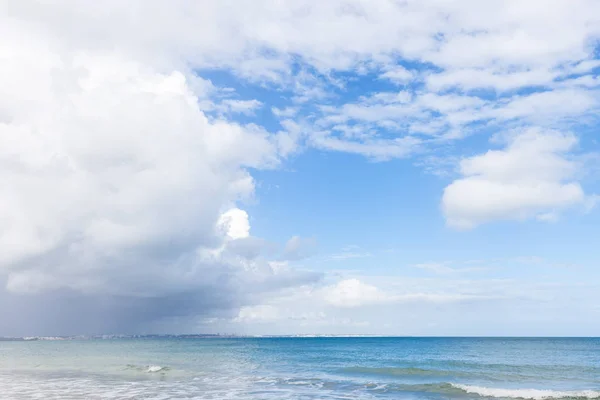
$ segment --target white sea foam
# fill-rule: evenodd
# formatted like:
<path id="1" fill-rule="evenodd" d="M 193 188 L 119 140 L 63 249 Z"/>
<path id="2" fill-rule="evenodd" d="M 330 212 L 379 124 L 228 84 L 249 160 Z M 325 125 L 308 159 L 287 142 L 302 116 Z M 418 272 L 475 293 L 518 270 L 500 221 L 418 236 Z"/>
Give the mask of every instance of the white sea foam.
<path id="1" fill-rule="evenodd" d="M 151 365 L 147 367 L 147 372 L 152 373 L 160 372 L 161 371 L 165 370 L 165 367 L 160 366 L 156 365 Z"/>
<path id="2" fill-rule="evenodd" d="M 542 390 L 540 389 L 514 389 L 492 388 L 459 384 L 453 384 L 451 385 L 466 392 L 475 394 L 486 397 L 508 398 L 540 400 L 549 399 L 574 398 L 600 399 L 600 391 L 589 390 L 569 391 Z"/>

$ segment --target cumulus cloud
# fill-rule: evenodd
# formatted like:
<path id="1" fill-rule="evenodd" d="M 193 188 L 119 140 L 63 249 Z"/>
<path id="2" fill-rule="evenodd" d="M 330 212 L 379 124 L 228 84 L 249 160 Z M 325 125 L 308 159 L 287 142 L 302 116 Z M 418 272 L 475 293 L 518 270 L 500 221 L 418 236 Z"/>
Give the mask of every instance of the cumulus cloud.
<path id="1" fill-rule="evenodd" d="M 507 137 L 506 148 L 499 150 L 492 150 L 480 155 L 464 159 L 460 162 L 460 172 L 462 176 L 445 188 L 442 200 L 442 208 L 448 224 L 456 228 L 467 229 L 489 221 L 497 220 L 537 218 L 546 221 L 549 215 L 553 215 L 571 207 L 584 204 L 586 196 L 581 186 L 577 181 L 577 173 L 580 166 L 576 161 L 569 158 L 567 153 L 577 144 L 577 138 L 572 134 L 566 134 L 554 131 L 543 131 L 532 129 Z"/>
<path id="2" fill-rule="evenodd" d="M 152 275 L 156 263 L 176 263 L 175 259 L 162 259 L 170 247 L 177 256 L 196 247 L 209 246 L 219 239 L 214 227 L 224 206 L 252 194 L 254 182 L 244 167 L 265 167 L 277 162 L 277 148 L 265 130 L 219 121 L 211 123 L 199 109 L 183 75 L 175 72 L 166 75 L 145 70 L 142 66 L 114 55 L 79 55 L 69 62 L 57 59 L 55 64 L 47 66 L 43 55 L 31 53 L 38 59 L 36 72 L 38 87 L 23 103 L 5 111 L 9 122 L 2 124 L 0 157 L 4 166 L 1 179 L 11 184 L 3 186 L 0 211 L 2 220 L 1 247 L 9 250 L 2 253 L 2 266 L 9 271 L 9 285 L 16 290 L 20 274 L 44 274 L 64 286 L 81 288 L 83 284 L 74 272 L 85 270 L 92 272 L 108 268 L 118 275 L 144 260 L 144 274 Z M 235 214 L 227 233 L 235 238 L 248 234 L 247 221 Z M 55 76 L 66 68 L 81 71 L 68 88 L 57 86 Z M 13 74 L 2 74 L 6 82 L 21 74 L 15 70 Z M 17 68 L 21 59 L 15 58 L 8 66 Z M 14 86 L 7 83 L 2 90 L 10 92 Z M 33 49 L 25 47 L 18 50 L 23 53 Z M 146 257 L 158 260 L 149 263 Z"/>
<path id="3" fill-rule="evenodd" d="M 236 207 L 221 214 L 217 222 L 217 225 L 226 236 L 232 239 L 241 239 L 249 237 L 250 233 L 250 226 L 247 212 Z"/>
<path id="4" fill-rule="evenodd" d="M 263 243 L 251 237 L 247 213 L 234 205 L 253 195 L 254 181 L 248 168 L 274 168 L 279 162 L 281 137 L 255 125 L 242 125 L 204 115 L 198 93 L 198 80 L 179 64 L 179 58 L 148 58 L 132 49 L 112 49 L 110 32 L 102 30 L 95 33 L 101 36 L 80 39 L 65 32 L 53 18 L 67 15 L 71 12 L 58 6 L 56 13 L 47 14 L 44 6 L 9 5 L 0 22 L 0 277 L 4 277 L 6 302 L 3 304 L 2 316 L 22 307 L 31 310 L 35 298 L 76 320 L 85 307 L 107 316 L 113 311 L 123 330 L 137 330 L 136 324 L 176 315 L 210 315 L 213 312 L 228 312 L 271 290 L 317 279 L 317 274 L 297 272 L 288 268 L 273 268 L 267 259 L 258 257 Z M 93 30 L 97 20 L 86 12 L 93 12 L 80 3 L 82 14 L 64 29 Z M 257 104 L 226 103 L 234 110 L 249 109 Z M 88 27 L 79 24 L 87 18 L 96 21 Z M 78 302 L 80 310 L 71 310 L 67 305 Z M 80 326 L 86 332 L 99 324 Z M 114 326 L 108 317 L 105 328 Z M 157 50 L 140 46 L 137 50 Z"/>

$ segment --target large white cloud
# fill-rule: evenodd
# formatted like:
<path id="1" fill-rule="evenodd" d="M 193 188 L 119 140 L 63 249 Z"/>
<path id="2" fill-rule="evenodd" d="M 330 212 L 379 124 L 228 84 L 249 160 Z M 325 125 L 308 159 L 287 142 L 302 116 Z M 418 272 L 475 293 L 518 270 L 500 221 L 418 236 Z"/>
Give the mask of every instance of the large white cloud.
<path id="1" fill-rule="evenodd" d="M 483 154 L 461 160 L 460 171 L 463 176 L 445 188 L 442 200 L 442 207 L 449 225 L 458 228 L 471 228 L 482 223 L 495 220 L 515 219 L 520 220 L 533 217 L 544 219 L 554 218 L 556 214 L 568 207 L 585 204 L 586 196 L 580 184 L 575 180 L 579 164 L 565 155 L 577 144 L 577 139 L 574 135 L 551 131 L 528 130 L 509 136 L 507 140 L 506 148 L 501 150 L 491 150 Z"/>
<path id="2" fill-rule="evenodd" d="M 0 278 L 10 293 L 43 296 L 45 292 L 63 293 L 80 294 L 80 304 L 95 303 L 88 299 L 119 298 L 112 307 L 156 308 L 156 318 L 180 313 L 201 314 L 220 308 L 235 308 L 270 290 L 315 279 L 315 275 L 275 267 L 258 255 L 263 242 L 250 236 L 248 215 L 234 205 L 254 193 L 254 182 L 248 168 L 274 168 L 293 144 L 254 125 L 240 125 L 229 121 L 209 119 L 201 109 L 201 81 L 177 65 L 184 59 L 172 58 L 149 64 L 143 55 L 116 49 L 108 31 L 100 38 L 63 37 L 63 28 L 67 30 L 80 23 L 80 19 L 64 26 L 51 19 L 61 17 L 60 8 L 51 10 L 40 7 L 22 8 L 33 21 L 39 17 L 39 25 L 4 15 L 0 20 L 0 181 Z M 18 308 L 25 301 L 9 294 L 2 309 Z M 154 303 L 168 298 L 174 309 L 168 312 Z M 86 12 L 96 9 L 88 2 Z M 141 319 L 154 317 L 150 311 Z"/>
<path id="3" fill-rule="evenodd" d="M 224 206 L 253 192 L 253 180 L 243 167 L 263 167 L 277 162 L 277 149 L 266 132 L 260 129 L 222 122 L 210 122 L 200 110 L 184 76 L 177 72 L 167 74 L 155 73 L 144 66 L 112 54 L 76 54 L 69 60 L 48 56 L 24 45 L 18 50 L 22 57 L 14 56 L 2 69 L 2 97 L 19 99 L 12 107 L 3 109 L 5 121 L 0 128 L 2 171 L 3 184 L 0 211 L 3 221 L 0 242 L 3 249 L 2 264 L 7 268 L 17 265 L 25 267 L 33 261 L 54 264 L 50 268 L 95 269 L 98 264 L 110 264 L 115 268 L 124 261 L 119 255 L 155 251 L 162 246 L 185 248 L 211 243 L 212 228 Z M 23 87 L 16 83 L 33 75 L 35 82 Z M 18 71 L 23 66 L 31 71 Z"/>

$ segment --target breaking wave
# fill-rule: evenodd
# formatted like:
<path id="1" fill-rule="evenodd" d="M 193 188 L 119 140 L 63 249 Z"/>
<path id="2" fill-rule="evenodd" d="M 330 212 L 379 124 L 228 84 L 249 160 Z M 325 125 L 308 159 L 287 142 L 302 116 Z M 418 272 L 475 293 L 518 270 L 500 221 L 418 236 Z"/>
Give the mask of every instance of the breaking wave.
<path id="1" fill-rule="evenodd" d="M 131 370 L 140 372 L 151 373 L 163 373 L 170 370 L 168 367 L 157 365 L 151 365 L 141 366 L 130 364 L 129 363 L 126 367 L 127 370 Z"/>
<path id="2" fill-rule="evenodd" d="M 474 394 L 484 397 L 506 398 L 525 399 L 539 400 L 550 399 L 600 399 L 600 391 L 589 390 L 567 391 L 562 391 L 535 389 L 514 389 L 492 388 L 459 384 L 450 384 L 454 387 L 467 393 Z"/>
<path id="3" fill-rule="evenodd" d="M 149 365 L 146 372 L 153 373 L 164 371 L 168 369 L 165 367 L 160 366 L 156 365 Z"/>

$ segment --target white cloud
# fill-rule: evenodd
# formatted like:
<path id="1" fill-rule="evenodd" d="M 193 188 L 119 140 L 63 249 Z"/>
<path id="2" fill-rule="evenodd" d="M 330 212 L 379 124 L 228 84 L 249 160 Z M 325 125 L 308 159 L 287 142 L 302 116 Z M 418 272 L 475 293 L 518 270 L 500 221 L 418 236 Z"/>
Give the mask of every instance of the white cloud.
<path id="1" fill-rule="evenodd" d="M 298 108 L 296 107 L 286 107 L 282 109 L 276 107 L 272 107 L 272 112 L 276 117 L 283 118 L 287 118 L 294 117 L 298 112 Z"/>
<path id="2" fill-rule="evenodd" d="M 250 234 L 250 226 L 247 212 L 238 208 L 234 208 L 222 214 L 221 215 L 217 223 L 218 227 L 231 239 L 236 239 L 247 238 Z"/>
<path id="3" fill-rule="evenodd" d="M 365 283 L 356 278 L 352 278 L 339 281 L 335 284 L 322 289 L 323 299 L 331 305 L 344 308 L 351 308 L 372 305 L 381 305 L 385 304 L 414 302 L 417 303 L 444 303 L 469 300 L 485 299 L 485 296 L 456 293 L 399 292 L 391 290 L 385 291 L 373 285 Z"/>
<path id="4" fill-rule="evenodd" d="M 264 304 L 242 307 L 236 317 L 232 321 L 236 323 L 272 323 L 283 322 L 288 323 L 291 321 L 298 322 L 301 324 L 309 323 L 313 324 L 321 322 L 327 318 L 326 313 L 319 311 L 303 311 L 293 310 L 285 306 L 283 307 L 275 305 Z"/>
<path id="5" fill-rule="evenodd" d="M 312 137 L 311 140 L 312 145 L 320 149 L 345 152 L 362 155 L 373 159 L 382 161 L 397 158 L 405 157 L 412 153 L 418 147 L 421 142 L 418 138 L 412 137 L 405 137 L 391 140 L 379 139 L 373 139 L 360 141 L 346 140 L 326 135 L 319 134 Z"/>
<path id="6" fill-rule="evenodd" d="M 1 247 L 7 249 L 1 256 L 2 268 L 42 269 L 46 274 L 62 275 L 64 285 L 77 285 L 78 276 L 70 273 L 84 265 L 94 271 L 136 261 L 120 259 L 122 254 L 148 254 L 153 247 L 167 245 L 188 251 L 211 242 L 215 223 L 223 206 L 252 194 L 254 183 L 244 166 L 265 167 L 278 163 L 277 146 L 264 130 L 221 121 L 211 124 L 200 110 L 184 76 L 176 71 L 168 74 L 158 73 L 116 54 L 79 53 L 69 60 L 38 53 L 35 47 L 24 43 L 19 50 L 20 55 L 3 66 L 15 70 L 3 74 L 2 95 L 21 99 L 3 111 L 9 122 L 0 125 L 2 180 L 11 184 L 3 185 L 0 216 L 3 222 L 0 237 Z M 31 63 L 26 73 L 34 73 L 36 81 L 14 85 L 24 73 L 19 71 L 23 63 Z M 78 70 L 68 85 L 57 82 L 57 75 Z"/>
<path id="7" fill-rule="evenodd" d="M 468 281 L 406 278 L 402 277 L 380 276 L 382 277 L 347 277 L 326 285 L 320 283 L 285 289 L 263 299 L 263 303 L 257 305 L 243 307 L 237 315 L 229 319 L 223 319 L 220 329 L 232 329 L 242 323 L 249 332 L 263 332 L 287 334 L 294 333 L 380 333 L 390 332 L 391 325 L 397 334 L 398 324 L 388 324 L 392 321 L 409 321 L 416 310 L 429 310 L 441 308 L 448 310 L 459 310 L 467 304 L 496 302 L 505 300 L 503 291 L 509 283 L 490 281 Z"/>
<path id="8" fill-rule="evenodd" d="M 566 90 L 559 90 L 536 93 L 523 96 L 516 96 L 512 98 L 505 104 L 500 105 L 494 110 L 489 112 L 489 116 L 503 120 L 519 118 L 525 118 L 530 121 L 543 124 L 549 121 L 553 122 L 568 117 L 583 115 L 596 109 L 598 105 L 598 96 L 594 93 L 589 93 L 583 90 L 564 89 Z"/>
<path id="9" fill-rule="evenodd" d="M 494 220 L 519 220 L 535 217 L 543 220 L 553 213 L 557 213 L 567 208 L 583 204 L 587 196 L 575 178 L 579 165 L 568 157 L 567 153 L 577 144 L 577 138 L 571 134 L 564 134 L 554 131 L 541 131 L 533 129 L 508 137 L 506 148 L 502 150 L 491 150 L 483 154 L 462 160 L 460 164 L 460 171 L 463 177 L 456 180 L 446 187 L 442 200 L 442 207 L 449 225 L 457 228 L 466 229 Z"/>
<path id="10" fill-rule="evenodd" d="M 325 301 L 335 306 L 342 307 L 354 307 L 366 305 L 379 304 L 390 302 L 395 299 L 374 286 L 364 283 L 357 279 L 348 279 L 339 282 L 334 285 L 324 289 L 324 297 Z"/>
<path id="11" fill-rule="evenodd" d="M 407 59 L 433 63 L 445 69 L 520 67 L 548 69 L 570 62 L 587 61 L 593 53 L 592 40 L 599 35 L 599 5 L 593 0 L 554 0 L 550 2 L 532 1 L 524 5 L 516 0 L 486 2 L 485 7 L 474 0 L 466 0 L 448 3 L 435 0 L 400 3 L 388 0 L 365 2 L 360 0 L 320 2 L 314 1 L 297 2 L 290 0 L 275 5 L 266 0 L 235 6 L 217 1 L 191 5 L 179 0 L 166 5 L 158 1 L 126 4 L 114 0 L 104 2 L 99 6 L 84 2 L 74 6 L 57 2 L 47 6 L 25 1 L 7 6 L 7 15 L 27 19 L 72 46 L 87 45 L 96 49 L 106 49 L 116 45 L 119 50 L 159 64 L 180 57 L 199 66 L 226 66 L 251 79 L 258 76 L 277 81 L 290 73 L 290 64 L 296 61 L 291 55 L 301 57 L 302 61 L 324 72 L 334 69 L 351 70 L 363 65 L 390 67 L 400 54 Z M 133 24 L 142 25 L 145 29 L 130 31 Z M 109 25 L 113 28 L 109 33 L 104 28 Z"/>
<path id="12" fill-rule="evenodd" d="M 405 84 L 411 81 L 414 77 L 413 73 L 402 66 L 398 65 L 387 71 L 382 74 L 381 78 L 389 80 L 397 84 Z"/>
<path id="13" fill-rule="evenodd" d="M 225 99 L 215 107 L 218 110 L 225 113 L 237 113 L 247 115 L 253 115 L 255 111 L 263 106 L 262 102 L 255 99 L 247 100 Z"/>
<path id="14" fill-rule="evenodd" d="M 240 309 L 238 315 L 234 320 L 236 322 L 241 322 L 245 323 L 250 322 L 259 322 L 272 321 L 278 319 L 280 315 L 279 311 L 276 307 L 269 305 L 258 305 L 254 306 L 245 306 Z"/>
<path id="15" fill-rule="evenodd" d="M 598 93 L 579 88 L 564 88 L 552 90 L 509 95 L 494 101 L 473 95 L 454 93 L 420 93 L 412 95 L 406 91 L 396 92 L 381 92 L 360 98 L 356 101 L 338 106 L 324 106 L 319 109 L 323 115 L 315 122 L 321 130 L 310 132 L 310 142 L 313 146 L 326 149 L 361 154 L 374 159 L 387 159 L 414 156 L 425 150 L 433 154 L 443 144 L 451 141 L 455 142 L 466 137 L 480 132 L 491 126 L 498 130 L 510 130 L 512 126 L 526 126 L 550 129 L 563 129 L 574 124 L 583 124 L 593 120 L 600 103 Z"/>
<path id="16" fill-rule="evenodd" d="M 66 55 L 73 48 L 103 52 L 116 51 L 165 72 L 174 68 L 189 75 L 192 69 L 224 68 L 243 80 L 292 91 L 287 100 L 310 104 L 335 96 L 333 88 L 343 90 L 348 81 L 336 76 L 337 72 L 364 70 L 400 82 L 410 81 L 420 69 L 428 85 L 423 89 L 408 88 L 413 95 L 455 88 L 458 92 L 449 104 L 459 104 L 462 97 L 472 101 L 476 96 L 466 96 L 461 90 L 488 89 L 500 92 L 538 86 L 550 91 L 560 87 L 575 87 L 581 91 L 517 97 L 509 105 L 503 100 L 489 100 L 484 110 L 472 104 L 460 110 L 437 110 L 424 104 L 395 104 L 383 99 L 376 105 L 357 105 L 350 102 L 324 114 L 324 119 L 346 122 L 350 119 L 366 121 L 365 132 L 374 130 L 387 133 L 389 137 L 368 135 L 350 140 L 337 136 L 342 130 L 327 126 L 328 133 L 316 132 L 309 142 L 320 148 L 355 153 L 379 159 L 410 156 L 423 148 L 436 148 L 438 141 L 430 141 L 420 146 L 406 146 L 397 144 L 414 141 L 412 134 L 460 139 L 475 129 L 464 127 L 472 122 L 503 121 L 517 118 L 547 126 L 546 119 L 570 118 L 594 112 L 597 95 L 584 92 L 594 86 L 593 68 L 597 68 L 594 45 L 600 34 L 597 2 L 590 0 L 540 2 L 533 1 L 524 6 L 517 0 L 487 2 L 485 8 L 473 0 L 464 0 L 450 3 L 437 1 L 398 3 L 390 0 L 362 1 L 301 2 L 285 1 L 275 6 L 264 0 L 234 7 L 217 1 L 191 5 L 178 0 L 167 5 L 154 1 L 133 6 L 112 0 L 93 7 L 89 2 L 67 7 L 59 2 L 50 7 L 25 1 L 8 5 L 2 37 L 32 38 L 25 30 L 40 33 Z M 242 113 L 250 116 L 262 105 L 258 99 L 242 100 L 228 99 L 212 105 L 224 113 Z M 295 108 L 286 105 L 272 110 L 280 117 L 296 117 Z M 131 25 L 141 27 L 132 32 Z"/>
<path id="17" fill-rule="evenodd" d="M 427 262 L 413 265 L 413 267 L 430 272 L 441 275 L 452 275 L 476 272 L 480 272 L 485 271 L 489 269 L 489 267 L 482 266 L 474 267 L 456 267 L 452 266 L 452 263 L 446 262 Z"/>
<path id="18" fill-rule="evenodd" d="M 465 90 L 470 90 L 480 88 L 491 88 L 501 92 L 523 87 L 538 86 L 549 85 L 559 74 L 556 72 L 543 68 L 535 70 L 513 71 L 504 71 L 498 72 L 493 70 L 483 69 L 456 69 L 428 75 L 426 82 L 429 88 L 434 91 L 441 91 L 453 88 L 459 88 Z"/>
<path id="19" fill-rule="evenodd" d="M 531 280 L 486 278 L 464 279 L 455 274 L 422 278 L 388 274 L 382 275 L 364 275 L 342 271 L 325 277 L 326 284 L 322 282 L 280 290 L 262 298 L 256 306 L 248 306 L 229 318 L 221 318 L 216 326 L 203 326 L 218 331 L 235 331 L 252 334 L 402 334 L 412 335 L 435 334 L 488 334 L 498 329 L 510 327 L 510 332 L 521 334 L 539 323 L 525 328 L 519 321 L 526 320 L 533 315 L 549 324 L 543 329 L 556 327 L 555 320 L 571 314 L 574 308 L 581 311 L 588 310 L 589 300 L 596 294 L 598 285 L 577 283 L 568 271 L 549 271 L 547 262 L 536 265 L 527 262 L 527 268 L 536 268 L 543 275 L 535 274 Z M 496 268 L 520 268 L 518 260 L 505 259 L 444 263 L 453 266 L 456 272 L 474 270 L 473 264 Z M 562 312 L 550 307 L 558 301 L 568 304 Z M 560 281 L 551 280 L 552 273 L 560 277 Z M 431 320 L 436 320 L 436 328 L 431 327 Z"/>

